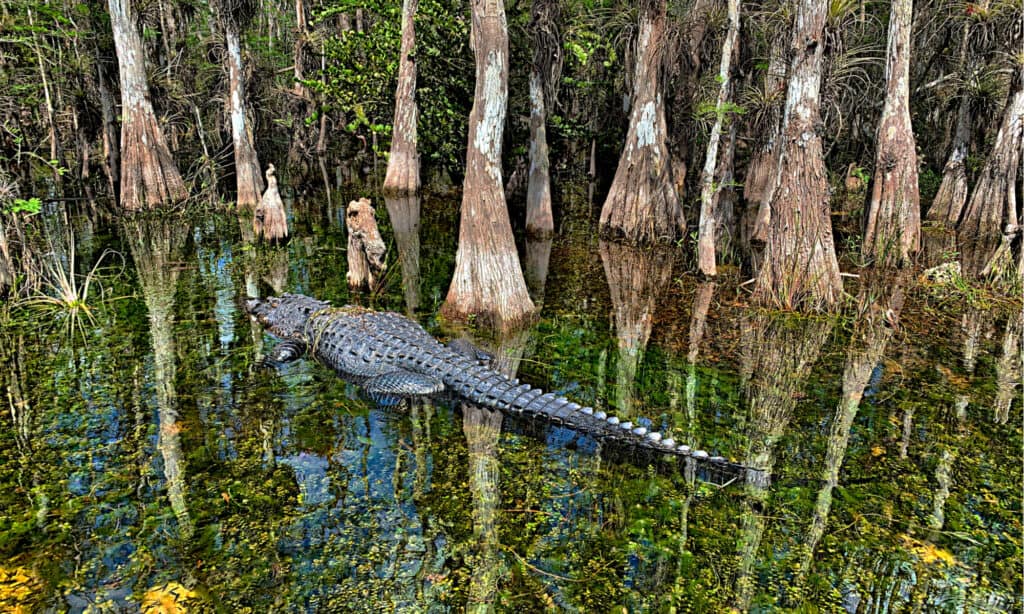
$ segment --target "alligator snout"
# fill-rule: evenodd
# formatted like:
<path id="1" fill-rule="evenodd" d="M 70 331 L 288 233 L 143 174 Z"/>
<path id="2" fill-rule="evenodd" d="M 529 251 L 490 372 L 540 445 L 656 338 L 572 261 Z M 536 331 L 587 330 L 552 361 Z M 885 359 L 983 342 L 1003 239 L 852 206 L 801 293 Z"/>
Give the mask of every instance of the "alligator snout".
<path id="1" fill-rule="evenodd" d="M 255 298 L 252 298 L 245 300 L 244 305 L 246 311 L 250 314 L 255 314 L 257 310 L 264 302 L 262 299 Z"/>

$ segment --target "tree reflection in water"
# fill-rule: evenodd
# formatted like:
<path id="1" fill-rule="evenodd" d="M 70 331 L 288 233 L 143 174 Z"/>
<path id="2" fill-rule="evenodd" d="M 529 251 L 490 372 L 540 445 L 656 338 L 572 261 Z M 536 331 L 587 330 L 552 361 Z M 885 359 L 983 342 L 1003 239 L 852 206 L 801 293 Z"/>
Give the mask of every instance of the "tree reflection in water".
<path id="1" fill-rule="evenodd" d="M 124 229 L 138 274 L 140 284 L 148 312 L 154 364 L 154 378 L 159 424 L 157 449 L 161 452 L 169 500 L 178 522 L 178 532 L 184 538 L 190 538 L 194 529 L 188 510 L 184 462 L 181 450 L 178 403 L 176 384 L 176 347 L 174 335 L 174 301 L 181 265 L 181 252 L 189 227 L 171 215 L 158 216 L 137 216 L 124 221 Z"/>
<path id="2" fill-rule="evenodd" d="M 747 466 L 761 469 L 770 477 L 773 472 L 776 457 L 775 446 L 786 431 L 798 398 L 832 328 L 832 323 L 829 319 L 752 311 L 746 314 L 742 324 L 749 333 L 745 335 L 743 352 L 744 394 L 749 413 L 748 448 L 744 461 Z M 754 568 L 767 520 L 764 513 L 769 491 L 765 482 L 747 484 L 747 498 L 738 539 L 739 563 L 736 582 L 736 605 L 741 610 L 748 610 L 755 590 Z"/>

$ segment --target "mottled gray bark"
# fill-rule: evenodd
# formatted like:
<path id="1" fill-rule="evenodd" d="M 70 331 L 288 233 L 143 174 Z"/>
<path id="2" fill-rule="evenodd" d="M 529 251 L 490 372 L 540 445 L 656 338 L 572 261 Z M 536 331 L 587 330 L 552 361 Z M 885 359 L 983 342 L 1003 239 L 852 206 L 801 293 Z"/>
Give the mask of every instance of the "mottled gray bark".
<path id="1" fill-rule="evenodd" d="M 600 226 L 602 235 L 635 243 L 672 242 L 684 234 L 686 226 L 685 217 L 674 186 L 666 140 L 666 125 L 664 103 L 661 95 L 659 74 L 664 48 L 666 5 L 664 0 L 646 1 L 641 9 L 630 121 L 625 143 L 614 179 L 601 213 Z"/>

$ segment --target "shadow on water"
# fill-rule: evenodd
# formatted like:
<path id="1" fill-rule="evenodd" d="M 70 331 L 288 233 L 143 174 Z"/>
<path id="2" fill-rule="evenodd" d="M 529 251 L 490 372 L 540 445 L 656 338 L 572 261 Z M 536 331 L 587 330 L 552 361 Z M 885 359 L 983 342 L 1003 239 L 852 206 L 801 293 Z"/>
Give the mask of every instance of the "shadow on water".
<path id="1" fill-rule="evenodd" d="M 380 408 L 319 364 L 301 360 L 269 371 L 261 361 L 275 342 L 238 309 L 242 298 L 290 291 L 411 314 L 441 338 L 474 333 L 444 329 L 436 316 L 455 262 L 455 208 L 450 196 L 388 201 L 378 210 L 390 262 L 381 292 L 352 296 L 345 281 L 344 196 L 288 199 L 292 241 L 279 248 L 252 243 L 246 221 L 231 217 L 134 219 L 114 226 L 83 216 L 72 218 L 81 276 L 108 247 L 124 253 L 131 266 L 99 273 L 105 292 L 84 335 L 69 339 L 53 318 L 12 305 L 0 331 L 5 410 L 0 428 L 0 611 L 132 611 L 187 601 L 196 611 L 567 611 L 770 610 L 810 607 L 832 611 L 1013 611 L 1021 608 L 1021 305 L 955 302 L 910 279 L 862 278 L 845 313 L 834 318 L 799 318 L 750 308 L 735 279 L 696 283 L 677 251 L 662 254 L 600 243 L 587 232 L 588 220 L 562 219 L 561 228 L 582 229 L 548 242 L 525 242 L 522 259 L 533 296 L 545 306 L 535 327 L 516 336 L 475 341 L 495 356 L 495 368 L 598 409 L 647 418 L 678 441 L 767 471 L 773 480 L 717 486 L 688 464 L 667 471 L 652 460 L 537 422 L 525 423 L 449 398 L 415 400 Z"/>

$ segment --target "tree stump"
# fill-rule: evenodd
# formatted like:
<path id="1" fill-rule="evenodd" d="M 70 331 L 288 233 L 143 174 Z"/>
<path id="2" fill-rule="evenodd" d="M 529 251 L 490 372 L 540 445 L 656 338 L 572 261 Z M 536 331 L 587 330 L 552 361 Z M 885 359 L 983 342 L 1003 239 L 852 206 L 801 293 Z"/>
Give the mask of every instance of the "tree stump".
<path id="1" fill-rule="evenodd" d="M 375 211 L 369 198 L 362 198 L 350 202 L 347 208 L 345 220 L 348 233 L 348 272 L 346 276 L 349 287 L 353 290 L 369 289 L 374 290 L 379 286 L 381 277 L 386 268 L 386 248 L 380 234 L 375 218 Z"/>
<path id="2" fill-rule="evenodd" d="M 270 242 L 278 242 L 286 240 L 289 233 L 284 205 L 279 193 L 274 165 L 270 164 L 265 173 L 267 181 L 267 188 L 263 195 L 260 203 L 254 212 L 253 229 L 257 239 L 263 239 Z"/>

